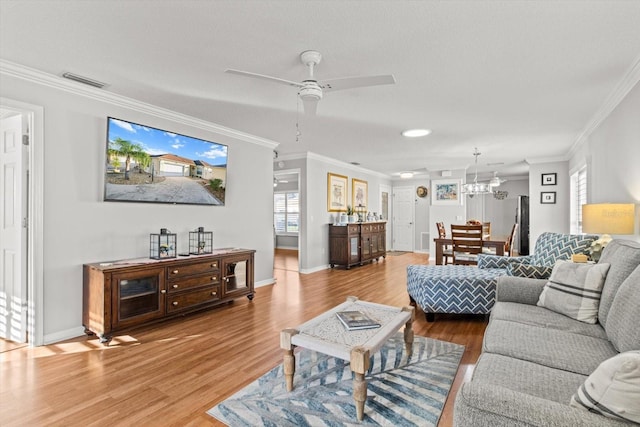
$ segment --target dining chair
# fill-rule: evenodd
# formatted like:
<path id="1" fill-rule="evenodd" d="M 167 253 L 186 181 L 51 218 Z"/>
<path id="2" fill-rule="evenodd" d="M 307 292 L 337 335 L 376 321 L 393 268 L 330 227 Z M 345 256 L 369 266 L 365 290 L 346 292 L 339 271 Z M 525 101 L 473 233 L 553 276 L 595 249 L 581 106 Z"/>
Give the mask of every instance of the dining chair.
<path id="1" fill-rule="evenodd" d="M 482 224 L 483 238 L 485 239 L 489 239 L 491 234 L 491 223 L 489 222 L 483 222 Z"/>
<path id="2" fill-rule="evenodd" d="M 477 260 L 478 254 L 482 253 L 483 241 L 483 225 L 461 225 L 451 224 L 451 231 L 453 246 L 453 265 L 477 265 Z"/>
<path id="3" fill-rule="evenodd" d="M 449 260 L 451 259 L 451 263 L 453 263 L 453 251 L 450 245 L 443 245 L 443 250 L 444 264 L 447 265 L 449 264 Z M 435 222 L 438 230 L 439 238 L 444 239 L 446 238 L 446 229 L 443 222 Z"/>
<path id="4" fill-rule="evenodd" d="M 505 255 L 512 256 L 513 256 L 513 242 L 515 241 L 518 225 L 517 223 L 514 223 L 511 233 L 505 245 Z"/>

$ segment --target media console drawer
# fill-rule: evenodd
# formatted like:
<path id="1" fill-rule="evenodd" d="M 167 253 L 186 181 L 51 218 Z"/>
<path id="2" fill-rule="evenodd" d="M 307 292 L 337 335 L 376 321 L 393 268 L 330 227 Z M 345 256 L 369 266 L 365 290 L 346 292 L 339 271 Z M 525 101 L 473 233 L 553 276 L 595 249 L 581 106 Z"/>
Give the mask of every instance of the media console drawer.
<path id="1" fill-rule="evenodd" d="M 171 313 L 174 312 L 188 309 L 201 304 L 217 301 L 221 299 L 221 291 L 220 286 L 213 286 L 205 289 L 174 295 L 167 299 L 167 312 Z"/>
<path id="2" fill-rule="evenodd" d="M 173 267 L 167 268 L 168 275 L 167 276 L 168 280 L 172 280 L 201 273 L 210 272 L 215 272 L 219 271 L 220 265 L 220 259 L 214 259 L 203 262 L 188 264 L 177 265 Z"/>
<path id="3" fill-rule="evenodd" d="M 243 296 L 252 301 L 254 294 L 254 250 L 244 249 L 220 249 L 210 254 L 159 260 L 139 259 L 87 264 L 83 264 L 83 324 L 88 335 L 98 334 L 101 342 L 108 343 L 116 332 L 158 321 L 174 316 L 183 315 L 189 312 L 217 306 Z"/>

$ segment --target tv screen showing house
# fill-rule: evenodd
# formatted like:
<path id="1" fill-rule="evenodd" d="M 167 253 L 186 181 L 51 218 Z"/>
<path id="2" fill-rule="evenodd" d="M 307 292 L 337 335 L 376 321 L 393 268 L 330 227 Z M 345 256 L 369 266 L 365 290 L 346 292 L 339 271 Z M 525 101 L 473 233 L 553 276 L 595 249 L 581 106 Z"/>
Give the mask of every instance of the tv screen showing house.
<path id="1" fill-rule="evenodd" d="M 228 147 L 222 144 L 191 137 L 115 118 L 109 117 L 107 129 L 107 146 L 104 201 L 111 201 L 211 205 L 223 206 L 225 202 L 226 179 Z"/>

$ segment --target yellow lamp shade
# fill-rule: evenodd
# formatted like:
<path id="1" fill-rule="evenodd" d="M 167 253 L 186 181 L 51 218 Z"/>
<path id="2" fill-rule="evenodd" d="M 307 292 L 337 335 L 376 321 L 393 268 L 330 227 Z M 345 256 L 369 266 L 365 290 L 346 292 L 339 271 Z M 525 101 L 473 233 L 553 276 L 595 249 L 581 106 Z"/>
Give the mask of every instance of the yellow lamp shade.
<path id="1" fill-rule="evenodd" d="M 604 203 L 602 204 L 586 204 L 582 206 L 582 231 L 586 233 L 623 235 L 634 234 L 635 204 L 610 204 Z"/>

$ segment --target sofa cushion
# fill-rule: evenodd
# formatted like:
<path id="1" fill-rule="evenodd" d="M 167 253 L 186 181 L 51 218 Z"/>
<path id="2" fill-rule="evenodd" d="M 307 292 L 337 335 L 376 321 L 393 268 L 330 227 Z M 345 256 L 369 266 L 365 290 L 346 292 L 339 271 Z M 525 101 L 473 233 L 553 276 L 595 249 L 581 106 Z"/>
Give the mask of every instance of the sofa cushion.
<path id="1" fill-rule="evenodd" d="M 544 266 L 539 266 L 523 264 L 515 264 L 511 263 L 507 268 L 507 275 L 511 276 L 531 278 L 538 279 L 545 279 L 549 278 L 552 272 L 552 267 Z"/>
<path id="2" fill-rule="evenodd" d="M 596 235 L 574 235 L 558 233 L 546 232 L 540 235 L 537 240 L 535 245 L 535 249 L 530 262 L 531 265 L 552 267 L 557 260 L 569 260 L 572 254 L 586 253 L 592 242 L 599 237 Z"/>
<path id="3" fill-rule="evenodd" d="M 602 361 L 614 356 L 618 353 L 609 341 L 592 337 L 549 328 L 533 326 L 520 323 L 496 319 L 491 319 L 483 340 L 483 351 L 504 355 L 584 375 L 590 375 Z"/>
<path id="4" fill-rule="evenodd" d="M 599 262 L 611 264 L 603 289 L 599 310 L 599 320 L 602 325 L 606 327 L 610 308 L 618 289 L 622 283 L 636 268 L 640 263 L 640 243 L 632 241 L 616 239 L 609 243 L 604 249 Z"/>
<path id="5" fill-rule="evenodd" d="M 571 333 L 583 335 L 606 340 L 608 339 L 606 332 L 600 324 L 589 324 L 582 322 L 578 322 L 564 315 L 549 310 L 545 308 L 532 305 L 514 303 L 512 302 L 496 302 L 491 313 L 491 318 L 516 322 L 528 325 L 559 330 Z"/>
<path id="6" fill-rule="evenodd" d="M 620 286 L 611 306 L 608 317 L 605 329 L 610 340 L 616 349 L 620 352 L 634 350 L 640 350 L 640 266 L 638 266 L 628 278 Z"/>
<path id="7" fill-rule="evenodd" d="M 586 380 L 572 397 L 570 401 L 571 406 L 590 411 L 599 413 L 607 417 L 640 423 L 640 351 L 632 351 L 619 354 L 603 362 Z"/>
<path id="8" fill-rule="evenodd" d="M 555 265 L 550 278 L 541 294 L 537 305 L 586 323 L 595 324 L 598 318 L 598 310 L 601 292 L 610 265 L 605 263 L 593 264 L 582 264 L 559 260 Z"/>
<path id="9" fill-rule="evenodd" d="M 492 353 L 482 353 L 474 370 L 472 380 L 503 387 L 526 394 L 566 404 L 579 386 L 584 383 L 587 376 L 548 367 L 523 360 Z"/>

